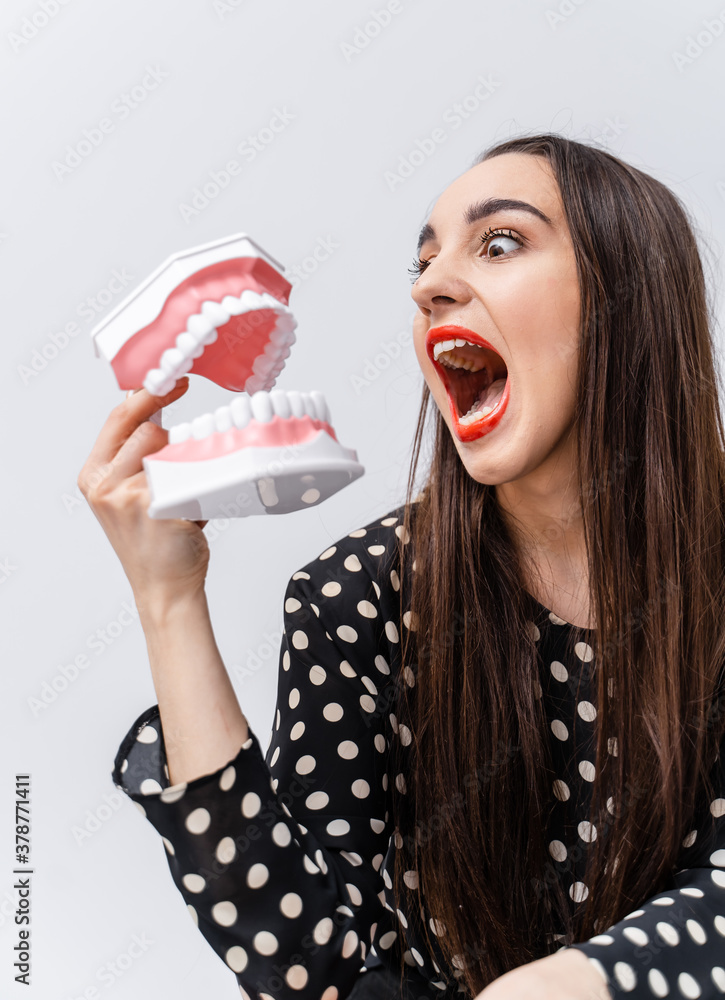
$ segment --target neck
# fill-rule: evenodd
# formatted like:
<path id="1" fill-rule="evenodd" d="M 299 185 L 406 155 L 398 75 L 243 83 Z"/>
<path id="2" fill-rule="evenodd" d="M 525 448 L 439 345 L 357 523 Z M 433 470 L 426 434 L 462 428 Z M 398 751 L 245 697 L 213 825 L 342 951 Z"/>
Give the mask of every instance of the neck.
<path id="1" fill-rule="evenodd" d="M 560 455 L 554 466 L 542 466 L 518 480 L 497 485 L 496 496 L 517 548 L 524 576 L 523 583 L 527 590 L 543 604 L 566 620 L 590 627 L 590 605 L 589 580 L 581 505 L 572 465 L 563 462 Z"/>
<path id="2" fill-rule="evenodd" d="M 584 555 L 584 530 L 580 502 L 574 477 L 568 468 L 558 473 L 540 467 L 528 475 L 515 481 L 496 486 L 496 497 L 521 553 L 538 553 L 560 562 L 571 561 L 576 564 Z"/>
<path id="3" fill-rule="evenodd" d="M 496 489 L 497 498 L 521 555 L 559 564 L 580 565 L 585 558 L 584 527 L 578 500 L 564 495 L 541 494 L 537 499 L 537 493 L 527 490 L 511 489 L 519 484 L 504 484 Z"/>

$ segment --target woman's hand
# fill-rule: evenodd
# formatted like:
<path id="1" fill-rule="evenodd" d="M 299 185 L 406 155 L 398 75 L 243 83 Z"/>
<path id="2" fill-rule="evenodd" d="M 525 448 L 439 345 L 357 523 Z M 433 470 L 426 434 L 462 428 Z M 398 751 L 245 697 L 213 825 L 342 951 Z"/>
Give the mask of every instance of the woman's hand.
<path id="1" fill-rule="evenodd" d="M 475 1000 L 612 1000 L 611 994 L 603 978 L 589 961 L 586 955 L 575 948 L 569 948 L 512 970 L 500 977 L 488 986 L 477 996 Z"/>
<path id="2" fill-rule="evenodd" d="M 209 548 L 202 529 L 207 522 L 178 519 L 153 519 L 148 516 L 150 495 L 142 462 L 143 456 L 156 452 L 168 443 L 168 431 L 148 419 L 152 414 L 181 397 L 188 387 L 189 379 L 184 377 L 163 397 L 152 396 L 146 389 L 137 390 L 111 411 L 78 477 L 78 485 L 118 556 L 130 583 L 141 615 L 146 608 L 166 608 L 181 598 L 187 598 L 203 591 L 209 559 Z"/>

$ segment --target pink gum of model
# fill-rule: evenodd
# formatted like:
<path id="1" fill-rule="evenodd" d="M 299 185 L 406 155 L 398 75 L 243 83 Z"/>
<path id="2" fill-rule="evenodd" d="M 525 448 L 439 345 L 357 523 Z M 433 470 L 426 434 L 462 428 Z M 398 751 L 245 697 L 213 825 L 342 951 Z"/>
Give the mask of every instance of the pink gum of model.
<path id="1" fill-rule="evenodd" d="M 364 473 L 354 451 L 341 446 L 331 425 L 326 403 L 320 393 L 270 393 L 290 351 L 296 324 L 288 306 L 291 285 L 281 273 L 281 266 L 244 233 L 173 255 L 91 332 L 96 352 L 110 362 L 120 389 L 134 389 L 143 384 L 155 395 L 165 394 L 185 372 L 202 375 L 224 388 L 243 394 L 228 406 L 169 429 L 169 444 L 143 459 L 151 494 L 150 517 L 210 518 L 228 512 L 232 495 L 238 502 L 238 517 L 254 513 L 282 513 L 317 504 Z"/>

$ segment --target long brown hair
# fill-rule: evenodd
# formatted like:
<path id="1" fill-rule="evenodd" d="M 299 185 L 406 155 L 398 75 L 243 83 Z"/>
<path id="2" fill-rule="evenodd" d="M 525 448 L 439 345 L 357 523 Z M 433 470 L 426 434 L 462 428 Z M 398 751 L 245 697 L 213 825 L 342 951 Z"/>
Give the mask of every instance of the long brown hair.
<path id="1" fill-rule="evenodd" d="M 401 632 L 405 682 L 398 684 L 391 780 L 397 836 L 394 891 L 412 914 L 421 904 L 405 874 L 415 871 L 435 928 L 420 920 L 430 947 L 435 941 L 464 989 L 471 997 L 507 971 L 602 932 L 667 884 L 698 812 L 713 798 L 711 774 L 725 729 L 725 522 L 725 462 L 716 368 L 704 274 L 692 226 L 681 203 L 665 185 L 603 150 L 550 134 L 515 139 L 493 146 L 477 162 L 511 151 L 545 158 L 558 181 L 576 257 L 581 296 L 581 326 L 576 421 L 579 490 L 595 620 L 592 694 L 597 710 L 596 775 L 589 815 L 599 834 L 589 848 L 585 898 L 573 903 L 552 873 L 544 832 L 551 807 L 552 768 L 522 563 L 492 486 L 473 481 L 462 464 L 441 413 L 435 408 L 431 464 L 422 493 L 415 497 L 414 483 L 426 435 L 429 392 L 425 386 L 414 444 L 401 544 L 401 619 L 408 609 Z"/>

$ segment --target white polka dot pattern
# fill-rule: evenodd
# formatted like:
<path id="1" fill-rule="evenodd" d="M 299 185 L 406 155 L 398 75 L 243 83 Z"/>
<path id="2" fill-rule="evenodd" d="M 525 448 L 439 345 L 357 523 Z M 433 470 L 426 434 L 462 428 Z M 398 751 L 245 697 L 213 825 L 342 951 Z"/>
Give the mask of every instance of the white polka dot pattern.
<path id="1" fill-rule="evenodd" d="M 131 727 L 116 756 L 113 779 L 163 837 L 163 854 L 195 924 L 236 978 L 244 1000 L 299 994 L 305 1000 L 339 1000 L 349 994 L 369 950 L 396 970 L 402 957 L 419 995 L 454 997 L 458 985 L 437 944 L 446 927 L 426 906 L 420 890 L 425 879 L 405 853 L 410 843 L 391 823 L 393 796 L 410 796 L 406 774 L 389 764 L 392 746 L 408 754 L 417 734 L 389 699 L 397 684 L 415 688 L 417 668 L 401 664 L 401 644 L 419 624 L 399 600 L 409 590 L 397 560 L 397 545 L 411 545 L 400 510 L 333 543 L 290 579 L 283 601 L 284 625 L 279 661 L 277 707 L 266 754 L 254 733 L 216 773 L 170 786 L 158 706 L 148 709 Z M 706 816 L 682 830 L 682 860 L 666 891 L 642 901 L 621 921 L 575 947 L 582 951 L 606 982 L 613 997 L 712 997 L 725 994 L 725 783 L 721 770 Z M 590 847 L 607 829 L 598 830 L 587 811 L 596 770 L 597 706 L 593 681 L 597 660 L 593 632 L 577 629 L 538 604 L 526 628 L 538 651 L 540 671 L 533 686 L 545 709 L 554 771 L 550 787 L 551 818 L 544 835 L 550 865 L 575 912 L 590 895 L 584 872 Z M 396 898 L 391 877 L 395 852 L 406 855 L 403 881 L 407 897 Z M 609 736 L 608 751 L 615 756 L 626 749 Z M 427 944 L 422 921 L 433 935 L 433 950 Z M 707 836 L 707 822 L 715 827 L 715 837 Z"/>

